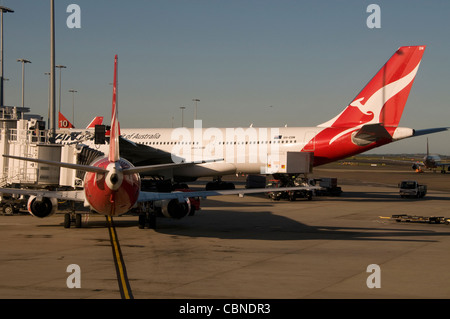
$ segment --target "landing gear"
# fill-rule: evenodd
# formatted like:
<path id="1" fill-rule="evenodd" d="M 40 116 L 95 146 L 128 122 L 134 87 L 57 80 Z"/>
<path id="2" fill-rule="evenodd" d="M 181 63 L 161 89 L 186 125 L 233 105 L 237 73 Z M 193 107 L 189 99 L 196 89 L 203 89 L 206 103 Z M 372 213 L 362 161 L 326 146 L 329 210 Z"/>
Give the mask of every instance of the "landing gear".
<path id="1" fill-rule="evenodd" d="M 70 228 L 73 222 L 74 225 L 75 223 L 75 228 L 81 228 L 82 226 L 82 214 L 71 212 L 73 213 L 65 213 L 64 216 L 64 228 Z"/>
<path id="2" fill-rule="evenodd" d="M 150 229 L 155 229 L 156 227 L 156 221 L 157 213 L 154 208 L 153 203 L 154 202 L 141 202 L 137 208 L 135 208 L 134 212 L 139 215 L 138 216 L 138 225 L 139 229 L 149 228 Z"/>
<path id="3" fill-rule="evenodd" d="M 212 182 L 208 182 L 206 185 L 205 190 L 222 190 L 235 189 L 235 185 L 233 183 L 229 182 L 224 182 L 221 177 L 216 177 Z"/>
<path id="4" fill-rule="evenodd" d="M 156 227 L 156 214 L 153 212 L 144 212 L 146 213 L 141 213 L 139 216 L 138 224 L 140 229 L 145 229 L 143 228 L 148 227 L 150 229 L 155 229 Z"/>

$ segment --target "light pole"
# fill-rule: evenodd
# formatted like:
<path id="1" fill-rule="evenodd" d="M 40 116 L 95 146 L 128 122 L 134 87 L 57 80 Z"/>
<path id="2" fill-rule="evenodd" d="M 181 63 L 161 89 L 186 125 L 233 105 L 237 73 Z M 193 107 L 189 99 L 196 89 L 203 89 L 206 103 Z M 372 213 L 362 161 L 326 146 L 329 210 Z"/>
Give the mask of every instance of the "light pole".
<path id="1" fill-rule="evenodd" d="M 50 126 L 49 139 L 50 143 L 55 144 L 56 126 L 56 119 L 55 112 L 56 114 L 55 101 L 55 39 L 54 6 L 54 0 L 50 0 L 50 73 L 51 71 L 50 80 L 50 123 L 49 128 Z"/>
<path id="2" fill-rule="evenodd" d="M 199 99 L 193 99 L 192 101 L 196 102 L 195 103 L 195 107 L 194 120 L 197 120 L 197 103 L 201 100 Z"/>
<path id="3" fill-rule="evenodd" d="M 4 78 L 4 69 L 3 48 L 3 13 L 9 13 L 7 12 L 13 13 L 14 11 L 6 7 L 2 6 L 0 6 L 0 12 L 1 10 L 0 19 L 0 56 L 0 86 L 0 106 L 4 106 L 4 82 L 3 84 Z"/>
<path id="4" fill-rule="evenodd" d="M 184 109 L 186 109 L 186 107 L 182 106 L 181 108 L 180 106 L 181 112 L 181 127 L 184 127 Z"/>
<path id="5" fill-rule="evenodd" d="M 73 105 L 72 124 L 75 125 L 74 116 L 74 97 L 75 93 L 79 92 L 78 91 L 73 89 L 70 89 L 69 92 L 71 92 L 73 97 Z"/>
<path id="6" fill-rule="evenodd" d="M 60 72 L 59 70 L 59 105 L 58 109 L 60 113 L 61 111 L 61 69 L 66 68 L 66 66 L 62 65 L 56 65 L 55 68 L 59 68 Z"/>
<path id="7" fill-rule="evenodd" d="M 48 75 L 49 86 L 48 87 L 48 113 L 47 124 L 49 130 L 50 128 L 50 121 L 51 103 L 51 92 L 50 88 L 51 84 L 51 72 L 46 72 L 43 74 Z"/>
<path id="8" fill-rule="evenodd" d="M 22 107 L 24 107 L 24 85 L 25 79 L 24 74 L 25 76 L 25 69 L 24 67 L 26 63 L 31 63 L 31 61 L 21 58 L 23 59 L 17 59 L 17 63 L 18 62 L 22 63 Z"/>

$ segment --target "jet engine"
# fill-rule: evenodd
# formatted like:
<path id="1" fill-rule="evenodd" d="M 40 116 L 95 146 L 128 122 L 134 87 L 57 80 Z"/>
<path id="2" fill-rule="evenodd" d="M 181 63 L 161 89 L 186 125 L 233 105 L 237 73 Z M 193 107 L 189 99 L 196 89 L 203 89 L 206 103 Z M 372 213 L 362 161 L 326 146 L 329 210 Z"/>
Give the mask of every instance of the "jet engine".
<path id="1" fill-rule="evenodd" d="M 191 210 L 191 204 L 188 197 L 184 201 L 180 202 L 176 199 L 165 200 L 155 201 L 153 206 L 160 209 L 163 216 L 170 218 L 179 219 L 183 218 L 187 216 Z"/>
<path id="2" fill-rule="evenodd" d="M 55 198 L 50 198 L 44 197 L 40 199 L 39 199 L 35 196 L 31 196 L 28 200 L 28 204 L 27 205 L 29 213 L 34 216 L 39 218 L 43 218 L 48 217 L 52 215 L 56 212 L 57 206 L 57 199 Z"/>

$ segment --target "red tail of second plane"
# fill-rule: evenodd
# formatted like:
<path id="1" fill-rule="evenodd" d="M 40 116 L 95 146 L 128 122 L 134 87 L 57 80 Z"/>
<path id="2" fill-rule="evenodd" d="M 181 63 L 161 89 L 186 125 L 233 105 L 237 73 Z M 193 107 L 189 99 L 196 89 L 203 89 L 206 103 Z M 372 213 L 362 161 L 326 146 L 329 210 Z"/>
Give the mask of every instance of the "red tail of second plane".
<path id="1" fill-rule="evenodd" d="M 397 127 L 399 122 L 411 88 L 426 46 L 409 46 L 399 48 L 394 54 L 346 108 L 343 112 L 336 117 L 320 126 L 331 127 L 355 127 L 367 124 L 380 123 L 387 127 Z"/>
<path id="2" fill-rule="evenodd" d="M 323 164 L 360 153 L 393 141 L 399 139 L 413 136 L 415 130 L 398 127 L 410 90 L 412 86 L 426 46 L 405 46 L 398 49 L 394 54 L 344 110 L 334 118 L 317 126 L 324 129 L 320 132 L 306 145 L 304 149 L 315 149 L 315 165 Z"/>

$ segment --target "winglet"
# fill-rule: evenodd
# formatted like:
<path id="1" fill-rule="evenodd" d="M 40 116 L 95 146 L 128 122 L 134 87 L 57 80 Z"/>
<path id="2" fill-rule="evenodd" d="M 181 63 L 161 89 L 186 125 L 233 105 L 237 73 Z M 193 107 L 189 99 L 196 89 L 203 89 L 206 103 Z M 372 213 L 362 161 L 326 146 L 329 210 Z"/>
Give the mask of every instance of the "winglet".
<path id="1" fill-rule="evenodd" d="M 111 123 L 110 136 L 110 145 L 108 159 L 112 162 L 116 162 L 120 159 L 119 148 L 119 132 L 118 111 L 118 107 L 117 98 L 118 94 L 117 85 L 117 75 L 118 57 L 116 54 L 115 56 L 114 75 L 113 90 L 112 113 Z"/>

